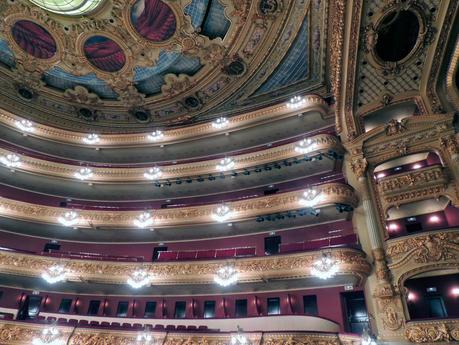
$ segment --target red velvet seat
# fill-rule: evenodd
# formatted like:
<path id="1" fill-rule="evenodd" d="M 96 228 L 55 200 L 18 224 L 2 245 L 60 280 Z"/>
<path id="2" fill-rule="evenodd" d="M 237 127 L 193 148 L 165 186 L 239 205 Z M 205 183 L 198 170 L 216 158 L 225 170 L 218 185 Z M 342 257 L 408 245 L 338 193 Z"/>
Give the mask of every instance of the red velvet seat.
<path id="1" fill-rule="evenodd" d="M 123 323 L 122 326 L 124 328 L 132 328 L 131 324 L 127 323 Z"/>
<path id="2" fill-rule="evenodd" d="M 234 257 L 236 253 L 236 249 L 234 248 L 230 249 L 217 249 L 216 252 L 216 258 L 229 258 Z"/>
<path id="3" fill-rule="evenodd" d="M 174 331 L 175 329 L 175 325 L 167 325 L 165 328 L 166 331 Z"/>
<path id="4" fill-rule="evenodd" d="M 57 318 L 55 317 L 50 317 L 52 316 L 48 317 L 47 316 L 47 320 L 51 322 L 56 322 Z"/>
<path id="5" fill-rule="evenodd" d="M 177 254 L 179 254 L 175 251 L 160 251 L 159 254 L 157 261 L 172 261 L 177 259 Z"/>
<path id="6" fill-rule="evenodd" d="M 143 325 L 138 323 L 134 323 L 136 324 L 133 324 L 133 328 L 140 329 L 144 328 L 143 327 Z"/>
<path id="7" fill-rule="evenodd" d="M 191 260 L 196 259 L 197 255 L 197 252 L 195 251 L 180 251 L 179 253 L 178 251 L 177 259 L 180 260 Z"/>
<path id="8" fill-rule="evenodd" d="M 67 324 L 70 326 L 76 326 L 78 324 L 78 320 L 76 319 L 72 319 L 68 320 Z"/>
<path id="9" fill-rule="evenodd" d="M 191 331 L 197 330 L 197 326 L 193 325 L 189 325 L 187 328 L 187 330 L 193 330 Z"/>
<path id="10" fill-rule="evenodd" d="M 85 327 L 83 326 L 89 326 L 89 324 L 87 320 L 81 320 L 78 322 L 78 326 L 83 327 L 81 326 Z"/>
<path id="11" fill-rule="evenodd" d="M 100 326 L 103 327 L 110 327 L 110 323 L 105 321 L 104 321 L 100 323 Z"/>
<path id="12" fill-rule="evenodd" d="M 89 325 L 92 326 L 99 326 L 99 322 L 97 321 L 90 321 Z"/>
<path id="13" fill-rule="evenodd" d="M 67 319 L 63 318 L 59 318 L 57 321 L 58 324 L 65 324 L 69 323 L 67 321 Z"/>
<path id="14" fill-rule="evenodd" d="M 255 256 L 256 252 L 256 248 L 254 247 L 246 247 L 242 248 L 236 248 L 236 250 L 235 255 L 239 257 L 244 256 Z"/>
<path id="15" fill-rule="evenodd" d="M 177 325 L 176 330 L 179 331 L 179 330 L 182 331 L 187 329 L 188 328 L 184 325 Z"/>
<path id="16" fill-rule="evenodd" d="M 120 327 L 120 323 L 116 322 L 112 322 L 111 325 L 113 327 Z"/>
<path id="17" fill-rule="evenodd" d="M 216 254 L 216 250 L 212 249 L 208 250 L 199 250 L 197 253 L 197 259 L 211 259 L 215 258 Z"/>
<path id="18" fill-rule="evenodd" d="M 164 325 L 160 324 L 156 324 L 154 327 L 155 330 L 163 330 L 164 329 Z"/>

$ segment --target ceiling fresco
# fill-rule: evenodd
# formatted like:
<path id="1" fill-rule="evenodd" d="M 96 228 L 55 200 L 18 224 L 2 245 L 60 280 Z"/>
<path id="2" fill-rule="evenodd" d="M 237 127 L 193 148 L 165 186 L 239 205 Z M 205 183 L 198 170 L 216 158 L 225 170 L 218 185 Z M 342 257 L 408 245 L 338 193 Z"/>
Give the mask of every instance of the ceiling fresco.
<path id="1" fill-rule="evenodd" d="M 328 2 L 323 0 L 179 0 L 106 0 L 95 6 L 84 16 L 77 17 L 67 11 L 87 8 L 89 1 L 65 0 L 20 0 L 1 4 L 0 13 L 5 23 L 0 29 L 0 107 L 38 122 L 71 129 L 94 130 L 103 133 L 142 130 L 149 127 L 164 127 L 187 124 L 223 115 L 227 116 L 251 109 L 256 101 L 277 102 L 291 96 L 296 91 L 327 93 L 324 75 L 326 57 L 328 18 Z"/>

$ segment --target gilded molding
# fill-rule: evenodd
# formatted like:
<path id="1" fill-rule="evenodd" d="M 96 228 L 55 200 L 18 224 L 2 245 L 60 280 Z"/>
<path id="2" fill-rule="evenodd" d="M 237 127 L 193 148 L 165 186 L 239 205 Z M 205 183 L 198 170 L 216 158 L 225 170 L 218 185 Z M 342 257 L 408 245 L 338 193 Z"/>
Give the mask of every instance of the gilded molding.
<path id="1" fill-rule="evenodd" d="M 245 154 L 236 155 L 231 157 L 235 163 L 235 167 L 231 171 L 247 168 L 292 158 L 300 156 L 295 150 L 296 142 L 284 145 Z M 62 178 L 75 179 L 74 174 L 82 167 L 80 166 L 59 163 L 22 155 L 21 158 L 21 166 L 14 169 L 26 172 L 41 175 L 45 175 Z M 141 182 L 150 183 L 152 182 L 144 178 L 144 174 L 147 168 L 128 168 L 121 166 L 112 165 L 105 168 L 91 167 L 92 177 L 87 182 L 100 182 L 104 183 L 113 182 Z M 185 163 L 165 166 L 161 167 L 162 174 L 160 180 L 188 177 L 211 174 L 216 173 L 216 166 L 221 159 L 213 159 L 189 163 Z M 321 134 L 309 138 L 314 149 L 308 155 L 312 156 L 321 153 L 327 154 L 330 150 L 339 153 L 344 151 L 337 137 L 326 134 Z M 0 156 L 9 154 L 14 152 L 0 148 Z"/>
<path id="2" fill-rule="evenodd" d="M 305 96 L 306 104 L 303 108 L 293 110 L 288 108 L 285 104 L 281 104 L 264 108 L 228 118 L 229 123 L 226 128 L 218 130 L 212 127 L 212 123 L 208 122 L 200 124 L 172 129 L 163 130 L 164 138 L 154 144 L 148 139 L 149 132 L 143 133 L 115 134 L 99 134 L 100 141 L 94 146 L 99 147 L 157 146 L 165 145 L 177 142 L 206 137 L 256 126 L 283 118 L 297 115 L 306 112 L 319 112 L 323 118 L 328 115 L 329 106 L 320 96 L 312 95 Z M 35 132 L 26 135 L 35 136 L 44 139 L 70 144 L 84 146 L 83 139 L 88 133 L 67 130 L 36 123 L 35 124 Z M 5 110 L 0 109 L 0 123 L 19 131 L 15 123 L 23 119 Z M 70 92 L 71 97 L 78 97 Z M 80 97 L 90 97 L 88 96 L 77 96 Z"/>
<path id="3" fill-rule="evenodd" d="M 274 195 L 231 202 L 227 203 L 233 213 L 229 221 L 242 220 L 260 215 L 295 210 L 303 208 L 299 202 L 304 190 L 301 190 Z M 152 210 L 154 222 L 152 226 L 156 228 L 168 226 L 209 223 L 214 221 L 211 215 L 220 204 Z M 69 209 L 27 203 L 10 199 L 2 198 L 0 202 L 0 216 L 19 219 L 26 221 L 59 224 L 57 218 Z M 134 228 L 134 219 L 143 211 L 113 211 L 91 210 L 79 210 L 79 222 L 74 227 L 91 228 L 103 227 L 126 228 Z M 315 208 L 320 208 L 328 205 L 343 204 L 355 207 L 357 199 L 351 186 L 339 183 L 329 183 L 315 187 L 322 196 Z"/>
<path id="4" fill-rule="evenodd" d="M 307 332 L 279 332 L 271 333 L 251 332 L 245 334 L 251 345 L 355 345 L 361 344 L 361 337 L 342 334 L 334 334 Z M 133 331 L 109 330 L 93 328 L 74 328 L 63 326 L 56 326 L 60 333 L 62 341 L 69 345 L 127 345 L 136 344 L 136 338 L 139 332 Z M 150 333 L 154 339 L 156 344 L 173 345 L 223 345 L 230 344 L 232 334 L 227 333 L 209 332 L 190 333 L 170 332 L 153 332 Z M 24 345 L 25 342 L 30 343 L 34 337 L 39 337 L 46 325 L 0 320 L 0 341 L 5 342 L 9 345 Z"/>
<path id="5" fill-rule="evenodd" d="M 454 342 L 459 341 L 459 319 L 451 319 L 449 320 L 414 321 L 411 321 L 406 325 L 405 334 L 406 339 L 414 343 L 429 343 L 429 344 L 437 342 Z"/>
<path id="6" fill-rule="evenodd" d="M 456 76 L 459 72 L 459 38 L 456 42 L 456 46 L 450 61 L 446 77 L 446 85 L 448 98 L 452 101 L 454 109 L 459 109 L 459 90 L 456 84 L 455 80 Z"/>
<path id="7" fill-rule="evenodd" d="M 227 264 L 227 260 L 173 262 L 169 263 L 126 263 L 107 261 L 95 261 L 58 258 L 4 251 L 0 251 L 0 266 L 2 273 L 39 278 L 43 271 L 55 264 L 63 265 L 68 273 L 66 278 L 70 281 L 91 282 L 118 284 L 126 284 L 127 279 L 134 270 L 141 268 L 152 276 L 152 285 L 195 284 L 208 284 L 213 282 L 213 275 L 218 269 Z M 320 257 L 321 251 L 315 251 L 276 256 L 246 258 L 231 260 L 239 274 L 239 282 L 253 282 L 268 279 L 300 279 L 312 276 L 309 269 L 314 261 Z M 367 261 L 364 253 L 358 250 L 346 248 L 331 249 L 332 256 L 338 261 L 340 267 L 338 275 L 352 275 L 357 278 L 357 285 L 361 284 L 365 278 L 370 273 L 371 267 Z"/>

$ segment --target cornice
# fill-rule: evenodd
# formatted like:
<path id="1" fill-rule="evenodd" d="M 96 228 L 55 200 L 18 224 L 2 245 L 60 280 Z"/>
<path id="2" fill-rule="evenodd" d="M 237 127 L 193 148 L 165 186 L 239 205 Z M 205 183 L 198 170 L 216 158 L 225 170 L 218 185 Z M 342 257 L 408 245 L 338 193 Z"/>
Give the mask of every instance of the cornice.
<path id="1" fill-rule="evenodd" d="M 99 134 L 100 141 L 94 146 L 99 148 L 110 147 L 151 146 L 169 145 L 174 143 L 202 138 L 239 130 L 278 120 L 287 117 L 298 115 L 307 112 L 317 111 L 324 117 L 328 116 L 329 106 L 320 96 L 313 95 L 309 95 L 305 97 L 305 106 L 301 108 L 293 110 L 287 107 L 285 103 L 267 107 L 239 115 L 228 118 L 228 125 L 223 129 L 215 129 L 210 122 L 189 126 L 171 129 L 165 129 L 163 132 L 164 137 L 157 142 L 153 142 L 148 138 L 149 132 L 122 134 Z M 35 129 L 33 133 L 26 134 L 42 139 L 75 145 L 88 147 L 82 142 L 88 133 L 67 130 L 38 123 L 35 123 Z M 15 130 L 19 131 L 16 124 L 23 119 L 5 110 L 0 109 L 0 123 Z"/>
<path id="2" fill-rule="evenodd" d="M 229 173 L 256 166 L 292 158 L 300 156 L 295 150 L 296 143 L 290 143 L 281 146 L 233 156 L 231 157 L 235 164 L 234 168 Z M 80 170 L 83 164 L 73 165 L 60 163 L 37 158 L 31 156 L 21 155 L 21 165 L 13 170 L 23 171 L 34 174 L 71 179 L 75 179 L 74 174 Z M 110 167 L 91 167 L 92 175 L 88 182 L 99 182 L 103 183 L 114 182 L 139 182 L 150 183 L 152 182 L 144 178 L 144 174 L 148 168 L 145 167 L 139 168 L 122 165 L 111 164 Z M 216 169 L 216 165 L 220 162 L 221 159 L 212 159 L 189 163 L 180 163 L 161 167 L 162 176 L 156 180 L 163 180 L 219 173 Z M 344 151 L 337 137 L 326 134 L 321 134 L 309 138 L 313 149 L 307 155 L 311 157 L 320 154 L 327 154 L 330 152 L 341 153 Z M 14 151 L 3 149 L 0 148 L 0 156 L 5 156 L 9 154 L 14 154 Z"/>
<path id="3" fill-rule="evenodd" d="M 63 265 L 68 273 L 67 280 L 77 282 L 89 282 L 111 284 L 124 284 L 135 269 L 144 269 L 152 278 L 152 285 L 212 284 L 214 274 L 222 267 L 229 263 L 224 260 L 202 261 L 192 261 L 165 263 L 124 263 L 108 261 L 98 261 L 67 259 L 26 254 L 4 251 L 0 251 L 0 267 L 3 274 L 8 274 L 40 278 L 41 274 L 48 268 L 55 264 Z M 239 274 L 238 283 L 246 283 L 274 279 L 300 279 L 313 277 L 309 268 L 322 255 L 321 251 L 316 251 L 284 255 L 236 259 L 230 260 Z M 364 255 L 360 250 L 345 248 L 330 249 L 332 257 L 338 261 L 339 267 L 338 275 L 351 275 L 356 277 L 359 286 L 370 272 L 371 268 Z"/>
<path id="4" fill-rule="evenodd" d="M 247 219 L 260 215 L 300 209 L 304 208 L 299 202 L 305 190 L 301 190 L 268 196 L 243 200 L 227 203 L 227 206 L 231 209 L 232 215 L 228 221 L 235 221 Z M 151 210 L 154 221 L 152 227 L 156 228 L 177 225 L 202 224 L 214 222 L 212 214 L 220 205 L 213 204 L 201 206 Z M 69 209 L 27 203 L 10 199 L 2 198 L 0 202 L 0 216 L 34 222 L 58 224 L 57 218 Z M 75 227 L 90 228 L 106 227 L 115 228 L 133 228 L 135 218 L 139 216 L 140 211 L 110 211 L 88 210 L 78 210 L 79 220 Z M 318 209 L 328 205 L 343 204 L 355 207 L 357 199 L 351 186 L 340 183 L 329 183 L 313 187 L 319 192 L 321 196 L 314 208 Z"/>
<path id="5" fill-rule="evenodd" d="M 255 345 L 336 345 L 340 344 L 345 345 L 356 345 L 360 344 L 360 337 L 351 335 L 344 335 L 332 333 L 298 332 L 252 332 L 244 334 L 248 339 L 250 344 Z M 135 344 L 138 333 L 138 331 L 130 331 L 112 330 L 92 328 L 76 328 L 61 326 L 56 326 L 61 335 L 62 341 L 67 341 L 67 345 L 122 345 Z M 223 345 L 231 343 L 231 338 L 233 334 L 228 333 L 208 332 L 199 331 L 199 333 L 161 332 L 151 332 L 155 344 L 172 345 Z M 0 342 L 7 342 L 8 345 L 23 345 L 25 341 L 30 344 L 34 337 L 40 337 L 46 325 L 1 320 L 0 323 Z"/>

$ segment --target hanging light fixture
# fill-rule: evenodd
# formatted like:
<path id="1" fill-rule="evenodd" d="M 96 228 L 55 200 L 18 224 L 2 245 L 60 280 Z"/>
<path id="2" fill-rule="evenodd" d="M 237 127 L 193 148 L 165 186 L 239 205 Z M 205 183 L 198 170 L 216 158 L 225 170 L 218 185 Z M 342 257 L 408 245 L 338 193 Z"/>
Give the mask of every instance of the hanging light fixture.
<path id="1" fill-rule="evenodd" d="M 235 162 L 230 158 L 228 157 L 223 158 L 225 159 L 220 160 L 219 164 L 216 165 L 216 169 L 221 172 L 224 172 L 230 170 L 235 166 Z"/>
<path id="2" fill-rule="evenodd" d="M 238 279 L 238 274 L 234 266 L 229 265 L 219 268 L 214 276 L 214 282 L 221 286 L 226 287 L 237 283 Z"/>
<path id="3" fill-rule="evenodd" d="M 99 136 L 97 134 L 93 133 L 89 134 L 83 138 L 83 142 L 90 145 L 98 143 L 100 140 Z"/>
<path id="4" fill-rule="evenodd" d="M 65 213 L 57 218 L 58 222 L 67 227 L 73 227 L 77 225 L 79 221 L 79 214 L 75 211 L 71 210 L 73 211 L 69 211 L 63 212 Z"/>
<path id="5" fill-rule="evenodd" d="M 293 96 L 287 103 L 287 107 L 292 109 L 296 109 L 301 107 L 302 106 L 306 103 L 306 99 L 305 101 L 304 97 L 298 96 Z"/>
<path id="6" fill-rule="evenodd" d="M 149 274 L 143 269 L 139 269 L 135 271 L 128 277 L 127 282 L 130 286 L 136 289 L 143 287 L 147 285 L 151 282 L 151 278 Z"/>
<path id="7" fill-rule="evenodd" d="M 158 167 L 152 167 L 154 168 L 149 168 L 144 174 L 144 176 L 146 179 L 153 180 L 159 179 L 161 177 L 162 173 L 161 169 Z"/>
<path id="8" fill-rule="evenodd" d="M 339 270 L 339 266 L 336 260 L 331 257 L 331 253 L 322 252 L 321 257 L 313 263 L 311 270 L 312 275 L 324 280 L 328 279 L 334 276 Z"/>
<path id="9" fill-rule="evenodd" d="M 311 152 L 316 148 L 317 144 L 312 141 L 312 140 L 308 138 L 309 139 L 304 139 L 299 142 L 298 143 L 295 147 L 295 152 L 302 153 L 300 154 L 305 154 Z"/>
<path id="10" fill-rule="evenodd" d="M 237 327 L 237 334 L 232 335 L 231 340 L 231 345 L 247 345 L 249 342 L 247 338 L 243 333 L 243 329 L 238 326 Z"/>
<path id="11" fill-rule="evenodd" d="M 223 205 L 217 207 L 217 208 L 212 214 L 212 218 L 217 221 L 220 222 L 224 222 L 230 218 L 232 214 L 231 210 L 230 209 L 227 205 L 223 204 Z"/>
<path id="12" fill-rule="evenodd" d="M 23 120 L 17 120 L 15 123 L 16 125 L 21 131 L 29 133 L 34 132 L 35 128 L 33 122 L 30 121 L 25 119 L 21 119 Z"/>
<path id="13" fill-rule="evenodd" d="M 155 142 L 158 141 L 164 137 L 164 135 L 162 131 L 160 130 L 156 130 L 154 131 L 148 135 L 148 137 L 151 141 Z"/>
<path id="14" fill-rule="evenodd" d="M 41 276 L 47 283 L 52 284 L 66 280 L 67 271 L 64 265 L 56 264 L 47 268 L 41 275 Z"/>
<path id="15" fill-rule="evenodd" d="M 145 228 L 151 226 L 153 223 L 153 218 L 150 212 L 143 212 L 134 219 L 134 225 L 139 228 Z"/>
<path id="16" fill-rule="evenodd" d="M 225 128 L 228 124 L 229 122 L 227 118 L 225 117 L 220 117 L 216 119 L 212 122 L 212 127 L 216 129 L 220 129 Z"/>
<path id="17" fill-rule="evenodd" d="M 299 202 L 302 206 L 314 208 L 323 198 L 321 193 L 320 193 L 315 189 L 307 188 L 304 192 L 302 196 L 299 200 Z"/>
<path id="18" fill-rule="evenodd" d="M 377 341 L 375 340 L 374 336 L 372 336 L 368 327 L 365 327 L 361 335 L 361 345 L 377 345 Z"/>
<path id="19" fill-rule="evenodd" d="M 41 336 L 33 338 L 32 343 L 34 345 L 64 345 L 65 341 L 61 339 L 60 335 L 60 331 L 57 328 L 53 327 L 46 327 L 42 332 Z"/>
<path id="20" fill-rule="evenodd" d="M 85 180 L 90 179 L 93 175 L 92 169 L 91 169 L 87 167 L 82 167 L 84 168 L 81 168 L 76 172 L 74 174 L 75 177 L 79 179 L 84 181 Z"/>
<path id="21" fill-rule="evenodd" d="M 11 153 L 0 157 L 0 162 L 4 165 L 9 168 L 15 168 L 20 166 L 21 164 L 21 159 L 18 155 Z"/>
<path id="22" fill-rule="evenodd" d="M 149 329 L 145 329 L 145 331 L 138 334 L 136 339 L 138 345 L 148 345 L 153 344 L 154 340 L 152 335 Z"/>

